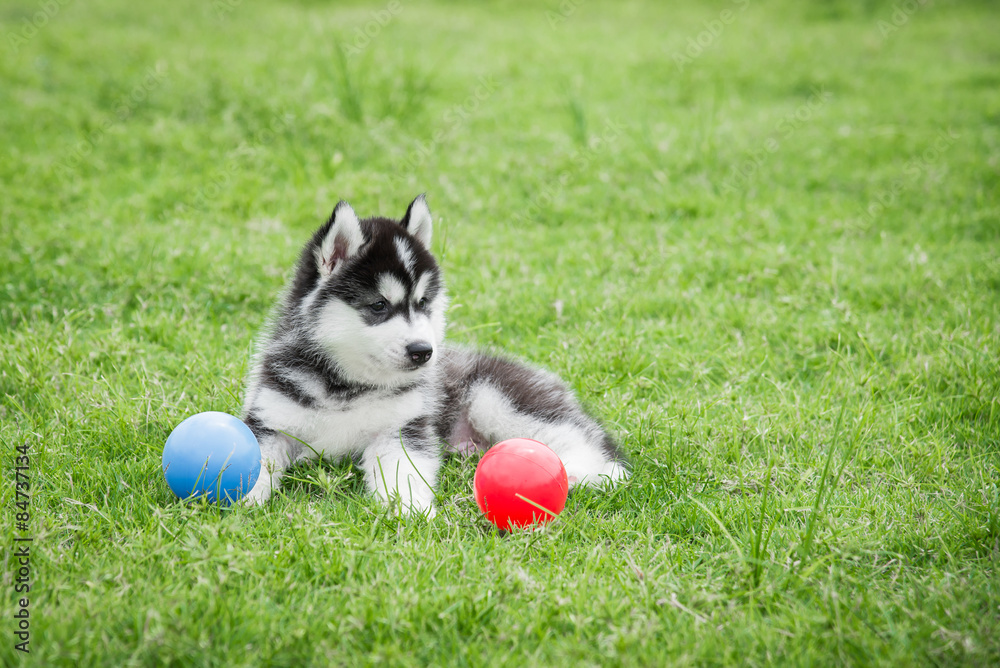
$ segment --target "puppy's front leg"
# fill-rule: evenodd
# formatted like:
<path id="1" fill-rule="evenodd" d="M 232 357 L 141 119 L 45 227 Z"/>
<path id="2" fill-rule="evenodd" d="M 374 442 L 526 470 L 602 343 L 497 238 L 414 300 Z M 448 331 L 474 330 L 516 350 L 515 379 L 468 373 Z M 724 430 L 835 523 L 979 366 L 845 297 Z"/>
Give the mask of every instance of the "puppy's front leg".
<path id="1" fill-rule="evenodd" d="M 269 430 L 258 428 L 257 436 L 261 451 L 261 467 L 259 476 L 254 486 L 242 501 L 249 506 L 261 505 L 269 500 L 274 490 L 279 489 L 281 479 L 292 461 L 292 442 L 290 438 L 282 434 Z"/>
<path id="2" fill-rule="evenodd" d="M 368 488 L 386 503 L 398 498 L 404 512 L 424 514 L 431 518 L 437 513 L 433 507 L 434 493 L 433 489 L 441 462 L 441 446 L 436 443 L 425 420 L 417 420 L 408 424 L 400 431 L 381 435 L 363 452 L 361 463 Z"/>

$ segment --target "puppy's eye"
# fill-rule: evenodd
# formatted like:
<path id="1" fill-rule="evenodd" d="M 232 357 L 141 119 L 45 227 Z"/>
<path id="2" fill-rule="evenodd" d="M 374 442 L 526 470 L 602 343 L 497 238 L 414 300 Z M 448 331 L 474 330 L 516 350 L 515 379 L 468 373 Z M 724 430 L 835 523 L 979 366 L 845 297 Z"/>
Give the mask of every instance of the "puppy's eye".
<path id="1" fill-rule="evenodd" d="M 419 300 L 417 304 L 418 308 L 422 309 L 426 309 L 428 305 L 428 301 L 426 297 L 424 297 Z"/>
<path id="2" fill-rule="evenodd" d="M 370 304 L 370 309 L 376 312 L 382 312 L 386 307 L 386 303 L 384 300 L 380 300 Z"/>

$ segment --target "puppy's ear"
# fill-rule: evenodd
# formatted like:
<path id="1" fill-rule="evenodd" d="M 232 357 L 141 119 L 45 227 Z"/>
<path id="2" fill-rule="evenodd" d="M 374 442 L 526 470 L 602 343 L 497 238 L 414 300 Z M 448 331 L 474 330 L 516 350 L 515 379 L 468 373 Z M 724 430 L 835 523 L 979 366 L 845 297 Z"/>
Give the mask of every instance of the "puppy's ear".
<path id="1" fill-rule="evenodd" d="M 315 256 L 319 273 L 323 277 L 329 276 L 340 268 L 344 261 L 356 255 L 364 244 L 365 240 L 358 218 L 352 207 L 347 202 L 342 200 L 336 206 L 328 223 L 328 227 L 315 251 Z"/>
<path id="2" fill-rule="evenodd" d="M 414 199 L 409 206 L 401 222 L 403 227 L 429 250 L 430 248 L 432 229 L 432 221 L 431 214 L 425 200 L 424 193 Z"/>

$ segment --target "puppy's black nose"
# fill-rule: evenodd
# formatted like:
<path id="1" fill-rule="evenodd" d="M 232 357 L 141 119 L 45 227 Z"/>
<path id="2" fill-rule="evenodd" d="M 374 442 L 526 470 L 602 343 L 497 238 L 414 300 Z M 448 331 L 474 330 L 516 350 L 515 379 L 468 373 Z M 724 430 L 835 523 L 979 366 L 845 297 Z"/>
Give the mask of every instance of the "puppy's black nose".
<path id="1" fill-rule="evenodd" d="M 433 353 L 433 347 L 430 343 L 423 341 L 419 341 L 407 345 L 406 350 L 408 356 L 411 361 L 417 365 L 422 365 L 429 361 Z"/>

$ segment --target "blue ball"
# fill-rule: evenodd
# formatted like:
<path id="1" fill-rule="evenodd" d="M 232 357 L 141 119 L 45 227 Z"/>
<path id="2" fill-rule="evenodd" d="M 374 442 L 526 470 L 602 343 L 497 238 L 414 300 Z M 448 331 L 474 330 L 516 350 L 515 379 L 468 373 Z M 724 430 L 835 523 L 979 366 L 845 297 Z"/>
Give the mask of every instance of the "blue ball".
<path id="1" fill-rule="evenodd" d="M 241 420 L 222 412 L 202 412 L 183 420 L 170 434 L 163 450 L 162 469 L 170 489 L 183 500 L 204 496 L 210 502 L 220 502 L 225 505 L 235 502 L 251 490 L 259 477 L 261 462 L 260 447 L 253 433 Z"/>

